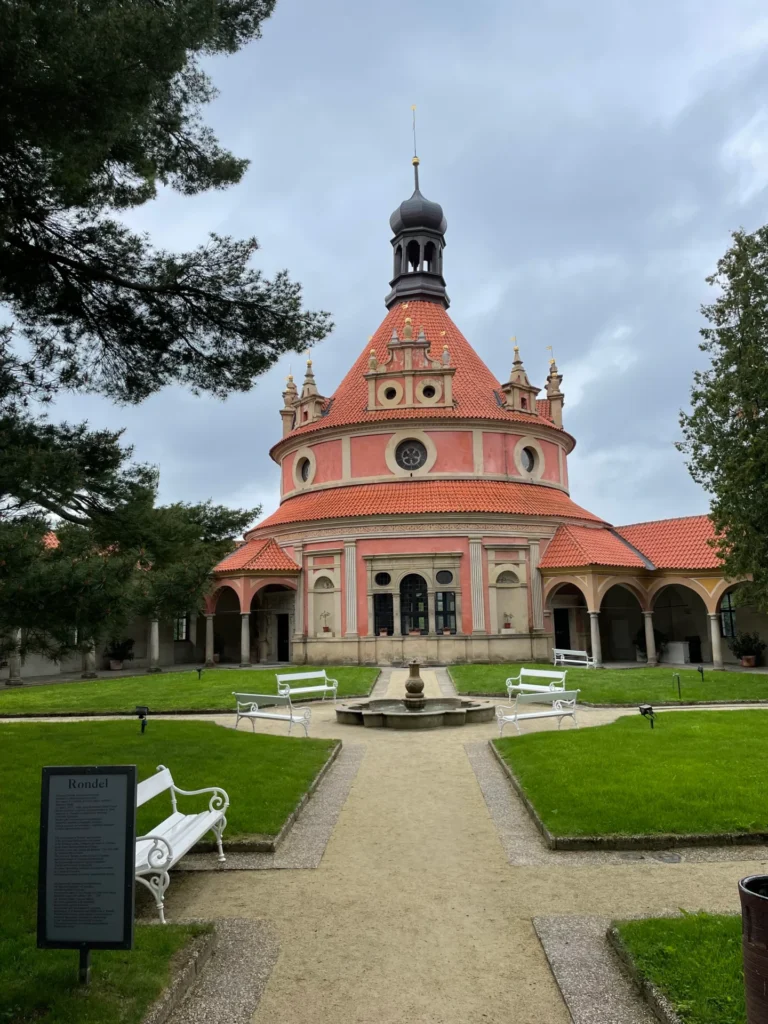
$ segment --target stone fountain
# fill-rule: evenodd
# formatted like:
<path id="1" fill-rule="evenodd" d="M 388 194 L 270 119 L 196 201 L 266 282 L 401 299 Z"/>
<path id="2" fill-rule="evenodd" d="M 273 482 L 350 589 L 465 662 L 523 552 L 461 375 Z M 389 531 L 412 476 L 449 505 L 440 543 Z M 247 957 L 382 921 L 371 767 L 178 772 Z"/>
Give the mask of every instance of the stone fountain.
<path id="1" fill-rule="evenodd" d="M 337 706 L 336 711 L 337 721 L 346 724 L 397 729 L 422 729 L 446 726 L 459 726 L 473 722 L 492 721 L 495 715 L 495 707 L 492 703 L 456 698 L 424 698 L 424 682 L 420 674 L 419 662 L 410 662 L 403 700 L 389 699 L 372 700 Z"/>

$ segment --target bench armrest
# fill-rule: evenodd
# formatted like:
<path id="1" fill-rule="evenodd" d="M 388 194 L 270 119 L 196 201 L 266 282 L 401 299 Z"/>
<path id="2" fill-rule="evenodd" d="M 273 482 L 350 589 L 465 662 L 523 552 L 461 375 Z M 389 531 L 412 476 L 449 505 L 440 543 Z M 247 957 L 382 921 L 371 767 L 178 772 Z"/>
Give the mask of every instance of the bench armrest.
<path id="1" fill-rule="evenodd" d="M 151 840 L 153 844 L 147 855 L 147 863 L 150 868 L 157 869 L 163 869 L 168 867 L 171 863 L 173 859 L 173 852 L 171 846 L 164 837 L 150 833 L 136 838 L 136 843 Z"/>
<path id="2" fill-rule="evenodd" d="M 515 713 L 516 708 L 515 704 L 506 705 L 500 704 L 496 704 L 496 716 L 498 720 L 506 715 Z"/>
<path id="3" fill-rule="evenodd" d="M 212 794 L 209 804 L 209 811 L 226 811 L 229 805 L 229 798 L 226 792 L 222 789 L 218 787 L 209 787 L 192 791 L 186 791 L 174 785 L 173 789 L 175 793 L 185 796 L 199 795 L 208 793 Z"/>

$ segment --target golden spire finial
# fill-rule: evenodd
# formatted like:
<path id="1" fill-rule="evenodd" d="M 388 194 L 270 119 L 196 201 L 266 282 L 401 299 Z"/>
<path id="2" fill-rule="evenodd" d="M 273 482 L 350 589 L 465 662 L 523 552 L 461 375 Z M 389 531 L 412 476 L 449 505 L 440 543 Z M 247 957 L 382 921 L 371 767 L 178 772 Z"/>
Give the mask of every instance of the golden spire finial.
<path id="1" fill-rule="evenodd" d="M 512 336 L 510 340 L 513 344 L 513 349 L 516 357 L 519 356 L 519 346 L 516 344 L 517 340 L 516 336 Z"/>
<path id="2" fill-rule="evenodd" d="M 555 359 L 553 355 L 553 347 L 549 344 L 545 349 L 550 352 L 549 365 L 551 366 L 555 364 Z"/>

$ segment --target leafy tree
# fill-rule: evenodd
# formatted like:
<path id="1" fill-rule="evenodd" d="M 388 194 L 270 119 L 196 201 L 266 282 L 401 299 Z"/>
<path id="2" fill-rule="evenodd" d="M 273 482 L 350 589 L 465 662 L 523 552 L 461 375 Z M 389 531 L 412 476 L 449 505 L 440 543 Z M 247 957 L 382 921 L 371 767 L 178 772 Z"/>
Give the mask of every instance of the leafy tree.
<path id="1" fill-rule="evenodd" d="M 768 226 L 751 233 L 734 231 L 732 245 L 718 263 L 716 271 L 707 281 L 720 291 L 714 302 L 701 308 L 709 325 L 701 330 L 703 341 L 699 348 L 711 357 L 710 369 L 695 372 L 691 396 L 692 413 L 680 415 L 685 440 L 677 446 L 687 454 L 689 472 L 712 496 L 711 514 L 718 536 L 717 546 L 727 577 L 738 578 L 751 575 L 754 581 L 739 591 L 740 598 L 768 611 Z"/>
<path id="2" fill-rule="evenodd" d="M 153 199 L 162 185 L 189 195 L 239 182 L 248 164 L 222 148 L 202 119 L 201 108 L 217 94 L 199 65 L 202 56 L 231 53 L 260 36 L 262 22 L 271 14 L 276 0 L 147 0 L 143 3 L 13 0 L 0 6 L 0 293 L 15 318 L 0 334 L 0 398 L 49 397 L 62 387 L 97 391 L 123 401 L 139 401 L 168 384 L 179 383 L 220 396 L 247 389 L 283 352 L 306 348 L 329 331 L 328 314 L 307 312 L 301 306 L 301 288 L 282 271 L 269 281 L 249 262 L 259 245 L 254 238 L 239 240 L 213 235 L 194 251 L 177 254 L 156 249 L 146 235 L 133 232 L 115 215 Z"/>

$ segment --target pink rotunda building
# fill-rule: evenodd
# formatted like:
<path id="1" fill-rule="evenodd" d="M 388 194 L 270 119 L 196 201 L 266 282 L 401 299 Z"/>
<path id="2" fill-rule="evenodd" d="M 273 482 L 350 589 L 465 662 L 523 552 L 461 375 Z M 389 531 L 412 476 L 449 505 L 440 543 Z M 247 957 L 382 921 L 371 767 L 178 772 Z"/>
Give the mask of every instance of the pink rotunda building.
<path id="1" fill-rule="evenodd" d="M 331 397 L 320 393 L 310 360 L 300 390 L 289 376 L 280 412 L 282 435 L 270 452 L 281 471 L 280 508 L 248 533 L 242 545 L 216 567 L 201 647 L 207 662 L 345 664 L 399 664 L 415 657 L 433 662 L 549 660 L 553 646 L 590 650 L 598 661 L 643 658 L 655 665 L 663 637 L 666 661 L 709 660 L 722 667 L 725 638 L 736 629 L 730 582 L 723 579 L 712 544 L 712 526 L 705 516 L 615 528 L 571 501 L 567 461 L 576 441 L 563 427 L 562 377 L 551 359 L 543 389 L 530 380 L 516 347 L 508 380 L 498 381 L 450 317 L 443 268 L 446 221 L 441 207 L 421 196 L 415 159 L 416 190 L 390 217 L 394 266 L 385 317 Z"/>

